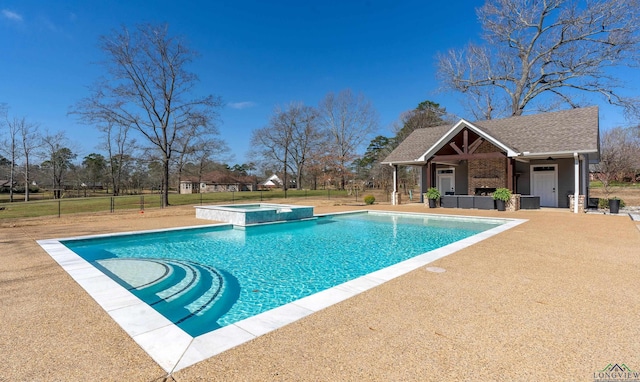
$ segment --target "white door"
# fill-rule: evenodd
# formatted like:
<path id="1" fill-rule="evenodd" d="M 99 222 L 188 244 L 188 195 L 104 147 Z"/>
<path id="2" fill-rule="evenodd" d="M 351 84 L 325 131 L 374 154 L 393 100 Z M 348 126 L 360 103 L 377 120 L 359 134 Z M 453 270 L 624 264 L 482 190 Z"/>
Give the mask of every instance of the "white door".
<path id="1" fill-rule="evenodd" d="M 532 187 L 531 194 L 540 197 L 540 206 L 549 207 L 558 207 L 557 186 L 557 165 L 547 165 L 545 166 L 532 166 Z"/>
<path id="2" fill-rule="evenodd" d="M 453 168 L 446 169 L 437 169 L 436 185 L 442 196 L 448 193 L 452 193 L 451 194 L 455 193 L 455 173 Z"/>

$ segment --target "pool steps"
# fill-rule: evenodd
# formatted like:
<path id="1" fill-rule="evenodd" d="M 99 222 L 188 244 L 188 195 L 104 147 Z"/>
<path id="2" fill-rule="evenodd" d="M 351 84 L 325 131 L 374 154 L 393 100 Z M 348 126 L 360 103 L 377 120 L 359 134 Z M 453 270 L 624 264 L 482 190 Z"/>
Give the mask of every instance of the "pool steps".
<path id="1" fill-rule="evenodd" d="M 197 270 L 191 266 L 174 263 L 175 267 L 170 267 L 173 277 L 167 278 L 165 282 L 152 285 L 153 287 L 149 293 L 153 293 L 154 290 L 160 290 L 160 292 L 154 293 L 161 299 L 169 302 L 175 300 L 187 291 L 188 291 L 195 278 Z M 137 288 L 141 291 L 147 289 Z M 177 278 L 179 282 L 174 282 Z M 190 275 L 192 277 L 186 277 Z"/>
<path id="2" fill-rule="evenodd" d="M 207 331 L 211 330 L 211 322 L 215 322 L 228 311 L 238 298 L 239 290 L 235 278 L 227 273 L 216 268 L 185 260 L 163 259 L 147 259 L 147 261 L 159 263 L 168 268 L 167 272 L 156 280 L 137 287 L 130 285 L 120 278 L 119 282 L 139 298 L 146 302 L 164 316 L 188 332 L 193 333 L 208 327 Z M 119 260 L 127 261 L 126 257 Z M 138 262 L 142 259 L 134 259 Z"/>

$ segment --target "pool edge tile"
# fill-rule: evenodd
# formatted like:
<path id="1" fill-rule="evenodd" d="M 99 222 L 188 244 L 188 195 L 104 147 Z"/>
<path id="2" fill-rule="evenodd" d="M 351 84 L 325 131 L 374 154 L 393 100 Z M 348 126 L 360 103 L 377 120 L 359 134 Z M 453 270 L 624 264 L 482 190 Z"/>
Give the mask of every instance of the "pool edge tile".
<path id="1" fill-rule="evenodd" d="M 159 366 L 169 373 L 173 371 L 193 343 L 194 338 L 174 325 L 171 324 L 131 337 Z M 171 347 L 166 345 L 171 343 Z"/>
<path id="2" fill-rule="evenodd" d="M 194 338 L 193 340 L 176 364 L 172 371 L 174 372 L 193 365 L 197 363 L 252 340 L 257 337 L 234 324 L 232 324 Z"/>
<path id="3" fill-rule="evenodd" d="M 289 324 L 314 313 L 314 311 L 303 307 L 294 302 L 270 310 L 249 318 L 240 321 L 233 324 L 239 327 L 257 337 Z"/>

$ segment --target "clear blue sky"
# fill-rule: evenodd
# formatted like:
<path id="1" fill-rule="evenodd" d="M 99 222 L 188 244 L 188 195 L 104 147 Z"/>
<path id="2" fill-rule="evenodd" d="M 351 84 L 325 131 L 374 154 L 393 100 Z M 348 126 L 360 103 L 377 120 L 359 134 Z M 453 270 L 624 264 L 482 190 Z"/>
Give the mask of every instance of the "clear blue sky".
<path id="1" fill-rule="evenodd" d="M 104 57 L 97 47 L 98 38 L 123 25 L 130 27 L 142 22 L 169 23 L 171 34 L 184 36 L 192 47 L 202 55 L 190 68 L 200 77 L 199 95 L 212 94 L 222 96 L 227 105 L 221 112 L 220 133 L 235 155 L 227 163 L 243 163 L 252 159 L 246 157 L 252 130 L 265 126 L 275 106 L 297 101 L 314 106 L 329 92 L 337 92 L 349 88 L 371 100 L 380 116 L 380 135 L 392 136 L 391 126 L 401 113 L 428 99 L 439 103 L 449 111 L 461 117 L 467 117 L 456 96 L 436 94 L 435 56 L 438 51 L 461 47 L 468 42 L 479 39 L 480 29 L 474 10 L 483 4 L 483 0 L 447 1 L 350 0 L 304 1 L 297 0 L 281 1 L 143 1 L 135 0 L 101 1 L 71 0 L 52 1 L 11 0 L 0 2 L 0 101 L 9 104 L 11 115 L 24 116 L 52 132 L 64 129 L 80 157 L 100 150 L 98 132 L 92 127 L 79 124 L 74 116 L 67 115 L 70 107 L 89 94 L 87 89 L 101 74 L 102 66 L 95 64 Z M 620 108 L 601 108 L 601 127 L 625 124 Z"/>

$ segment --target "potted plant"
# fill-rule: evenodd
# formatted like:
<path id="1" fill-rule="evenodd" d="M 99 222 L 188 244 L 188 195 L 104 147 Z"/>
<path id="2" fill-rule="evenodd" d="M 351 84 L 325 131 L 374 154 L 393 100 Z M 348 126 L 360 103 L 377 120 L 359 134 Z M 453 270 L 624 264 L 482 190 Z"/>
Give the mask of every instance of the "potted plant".
<path id="1" fill-rule="evenodd" d="M 510 201 L 511 197 L 511 192 L 509 189 L 505 188 L 498 188 L 493 194 L 493 198 L 496 202 L 496 208 L 500 211 L 505 211 L 506 209 L 506 203 Z"/>
<path id="2" fill-rule="evenodd" d="M 611 214 L 618 214 L 621 202 L 621 201 L 618 197 L 614 197 L 610 199 L 608 199 L 609 209 Z"/>
<path id="3" fill-rule="evenodd" d="M 441 196 L 440 192 L 437 188 L 433 187 L 430 187 L 425 194 L 425 196 L 428 200 L 430 209 L 431 208 L 436 208 L 437 206 L 437 200 L 439 200 Z"/>

